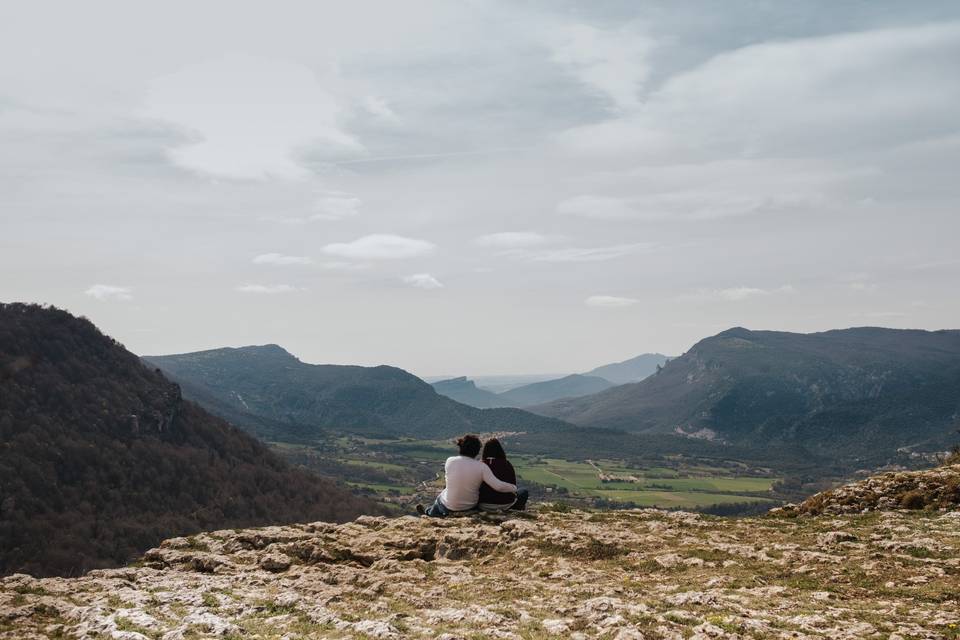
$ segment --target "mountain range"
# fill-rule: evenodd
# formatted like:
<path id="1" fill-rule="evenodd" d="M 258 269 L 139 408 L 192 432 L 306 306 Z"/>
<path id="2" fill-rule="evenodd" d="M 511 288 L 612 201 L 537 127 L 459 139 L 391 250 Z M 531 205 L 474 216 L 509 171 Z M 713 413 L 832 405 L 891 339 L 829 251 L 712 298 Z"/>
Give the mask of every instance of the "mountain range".
<path id="1" fill-rule="evenodd" d="M 162 370 L 181 385 L 185 396 L 257 434 L 262 439 L 282 441 L 313 440 L 327 432 L 360 434 L 379 437 L 406 437 L 425 438 L 448 437 L 466 432 L 523 431 L 553 430 L 570 426 L 559 421 L 513 408 L 482 409 L 462 404 L 436 392 L 432 386 L 402 369 L 388 366 L 369 367 L 304 363 L 277 345 L 265 345 L 221 349 L 174 355 L 144 357 L 144 361 Z"/>
<path id="2" fill-rule="evenodd" d="M 583 374 L 575 374 L 514 386 L 499 392 L 477 385 L 475 381 L 464 377 L 460 377 L 432 382 L 436 391 L 462 403 L 481 408 L 500 407 L 513 407 L 524 408 L 565 398 L 571 398 L 596 393 L 620 384 L 639 381 L 653 374 L 670 359 L 660 354 L 643 354 L 625 361 L 601 366 Z"/>
<path id="3" fill-rule="evenodd" d="M 599 377 L 575 374 L 560 378 L 523 385 L 500 393 L 494 393 L 477 386 L 474 381 L 462 377 L 436 382 L 432 385 L 437 392 L 462 403 L 481 408 L 504 407 L 512 407 L 523 408 L 552 401 L 557 399 L 581 396 L 598 392 L 614 386 L 611 382 Z"/>
<path id="4" fill-rule="evenodd" d="M 665 365 L 670 358 L 658 353 L 645 353 L 624 361 L 600 366 L 583 375 L 600 377 L 616 385 L 638 382 L 656 373 L 657 369 Z"/>
<path id="5" fill-rule="evenodd" d="M 639 433 L 671 433 L 749 447 L 799 446 L 822 455 L 863 457 L 892 455 L 898 448 L 937 448 L 954 441 L 960 418 L 960 330 L 930 331 L 859 328 L 804 334 L 734 328 L 701 341 L 649 378 L 584 397 L 560 400 L 529 408 L 535 412 L 585 426 L 614 428 Z"/>
<path id="6" fill-rule="evenodd" d="M 331 482 L 289 466 L 256 440 L 181 396 L 181 389 L 85 320 L 58 309 L 22 304 L 0 304 L 0 574 L 25 571 L 34 575 L 77 574 L 90 569 L 121 564 L 168 536 L 189 534 L 200 530 L 313 520 L 344 521 L 382 508 Z"/>

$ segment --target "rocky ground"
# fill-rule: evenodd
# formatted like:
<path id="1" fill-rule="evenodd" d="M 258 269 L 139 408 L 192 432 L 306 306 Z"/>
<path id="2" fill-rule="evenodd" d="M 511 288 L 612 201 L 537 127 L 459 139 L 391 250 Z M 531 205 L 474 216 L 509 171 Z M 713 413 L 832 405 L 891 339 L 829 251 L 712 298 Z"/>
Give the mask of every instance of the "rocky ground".
<path id="1" fill-rule="evenodd" d="M 798 505 L 791 505 L 775 511 L 784 515 L 809 515 L 859 513 L 866 511 L 898 509 L 919 509 L 932 510 L 960 508 L 960 463 L 919 471 L 904 471 L 883 473 L 812 496 Z"/>
<path id="2" fill-rule="evenodd" d="M 0 580 L 0 638 L 110 638 L 121 640 L 219 638 L 289 640 L 305 638 L 603 638 L 607 639 L 754 638 L 960 638 L 960 511 L 898 510 L 788 517 L 792 513 L 730 520 L 679 512 L 648 510 L 590 513 L 546 507 L 526 516 L 447 519 L 363 517 L 344 526 L 322 523 L 215 532 L 168 540 L 133 566 L 70 579 L 11 576 Z"/>

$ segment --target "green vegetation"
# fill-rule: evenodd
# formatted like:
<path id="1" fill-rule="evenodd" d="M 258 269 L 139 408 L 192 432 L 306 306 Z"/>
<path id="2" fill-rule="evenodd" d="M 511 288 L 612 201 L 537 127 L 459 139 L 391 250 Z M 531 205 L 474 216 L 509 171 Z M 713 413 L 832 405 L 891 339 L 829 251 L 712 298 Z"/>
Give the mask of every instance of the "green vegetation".
<path id="1" fill-rule="evenodd" d="M 52 307 L 0 303 L 0 574 L 22 572 L 38 576 L 80 574 L 95 568 L 123 565 L 165 538 L 205 530 L 310 520 L 345 520 L 381 507 L 302 470 L 292 468 L 258 441 L 181 397 L 181 389 L 86 320 Z M 203 551 L 202 543 L 193 538 L 188 543 Z"/>
<path id="2" fill-rule="evenodd" d="M 770 470 L 739 463 L 727 463 L 683 456 L 659 456 L 654 459 L 634 458 L 628 461 L 611 459 L 577 460 L 518 454 L 510 456 L 522 485 L 531 490 L 534 501 L 565 501 L 582 506 L 602 507 L 622 507 L 627 506 L 696 509 L 724 508 L 723 514 L 742 511 L 755 511 L 770 507 L 784 497 L 774 490 L 780 481 Z M 378 439 L 343 436 L 326 441 L 322 446 L 296 445 L 276 443 L 277 450 L 293 461 L 337 479 L 361 492 L 408 511 L 417 502 L 428 502 L 442 487 L 443 462 L 454 450 L 446 440 Z M 512 451 L 513 435 L 505 438 L 508 451 Z"/>
<path id="3" fill-rule="evenodd" d="M 910 453 L 939 452 L 952 441 L 956 420 L 956 390 L 960 384 L 960 331 L 919 331 L 864 327 L 807 334 L 748 330 L 736 327 L 700 341 L 683 355 L 667 363 L 658 373 L 638 382 L 580 398 L 569 398 L 536 408 L 537 412 L 576 424 L 647 434 L 669 434 L 679 430 L 698 438 L 708 438 L 766 454 L 777 448 L 799 463 L 814 456 L 853 470 L 908 459 Z M 922 451 L 915 451 L 916 443 L 924 443 Z"/>

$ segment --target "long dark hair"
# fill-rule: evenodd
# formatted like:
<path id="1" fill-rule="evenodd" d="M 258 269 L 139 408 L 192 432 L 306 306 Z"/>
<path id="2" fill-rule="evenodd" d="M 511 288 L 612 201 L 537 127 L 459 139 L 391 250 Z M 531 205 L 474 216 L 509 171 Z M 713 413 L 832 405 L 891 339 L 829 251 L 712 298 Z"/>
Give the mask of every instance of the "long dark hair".
<path id="1" fill-rule="evenodd" d="M 500 441 L 496 438 L 490 438 L 484 443 L 481 458 L 485 460 L 491 458 L 502 459 L 506 459 L 506 453 Z"/>

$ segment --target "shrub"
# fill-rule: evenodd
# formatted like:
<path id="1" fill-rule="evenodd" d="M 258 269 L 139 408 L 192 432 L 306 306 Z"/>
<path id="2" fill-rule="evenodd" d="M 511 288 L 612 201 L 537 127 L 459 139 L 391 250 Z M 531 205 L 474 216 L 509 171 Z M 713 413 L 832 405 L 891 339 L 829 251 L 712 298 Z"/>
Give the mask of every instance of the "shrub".
<path id="1" fill-rule="evenodd" d="M 900 506 L 905 509 L 922 509 L 926 504 L 926 497 L 920 490 L 914 490 L 903 493 L 900 497 Z"/>
<path id="2" fill-rule="evenodd" d="M 947 466 L 948 465 L 960 464 L 960 445 L 955 445 L 947 456 L 944 462 Z"/>

